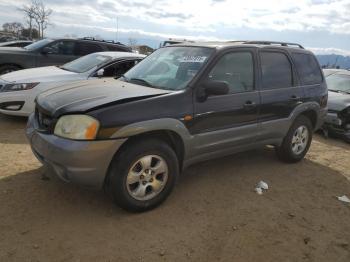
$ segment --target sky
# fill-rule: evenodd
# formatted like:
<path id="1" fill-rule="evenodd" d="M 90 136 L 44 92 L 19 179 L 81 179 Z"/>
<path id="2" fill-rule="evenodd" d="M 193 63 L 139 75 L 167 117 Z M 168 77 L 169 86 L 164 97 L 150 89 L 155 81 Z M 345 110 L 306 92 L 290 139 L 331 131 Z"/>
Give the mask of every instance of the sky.
<path id="1" fill-rule="evenodd" d="M 45 5 L 54 11 L 49 21 L 53 24 L 47 29 L 46 35 L 50 37 L 59 37 L 67 35 L 86 36 L 94 36 L 98 35 L 105 39 L 118 40 L 126 43 L 129 38 L 137 39 L 138 44 L 146 44 L 156 48 L 162 40 L 169 38 L 177 38 L 193 40 L 267 40 L 293 42 L 297 42 L 319 54 L 334 54 L 350 55 L 350 0 L 208 0 L 44 0 Z M 29 0 L 0 0 L 0 25 L 6 22 L 18 21 L 25 23 L 24 15 L 18 8 L 29 3 Z"/>

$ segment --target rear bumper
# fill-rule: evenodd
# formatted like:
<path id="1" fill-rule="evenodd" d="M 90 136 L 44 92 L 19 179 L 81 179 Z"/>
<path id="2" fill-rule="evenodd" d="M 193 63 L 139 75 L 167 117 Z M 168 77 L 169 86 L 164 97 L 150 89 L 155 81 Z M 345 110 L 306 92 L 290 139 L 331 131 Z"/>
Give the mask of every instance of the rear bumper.
<path id="1" fill-rule="evenodd" d="M 318 113 L 317 121 L 315 127 L 315 131 L 316 131 L 322 128 L 323 124 L 324 125 L 328 110 L 326 109 L 328 108 L 323 108 L 319 110 L 319 115 Z"/>
<path id="2" fill-rule="evenodd" d="M 36 157 L 58 177 L 66 182 L 70 182 L 84 186 L 93 189 L 102 189 L 106 175 L 111 161 L 114 155 L 126 139 L 98 141 L 77 141 L 60 138 L 51 134 L 45 134 L 37 132 L 35 128 L 35 122 L 32 114 L 29 118 L 26 130 L 26 134 L 31 146 L 32 150 Z"/>

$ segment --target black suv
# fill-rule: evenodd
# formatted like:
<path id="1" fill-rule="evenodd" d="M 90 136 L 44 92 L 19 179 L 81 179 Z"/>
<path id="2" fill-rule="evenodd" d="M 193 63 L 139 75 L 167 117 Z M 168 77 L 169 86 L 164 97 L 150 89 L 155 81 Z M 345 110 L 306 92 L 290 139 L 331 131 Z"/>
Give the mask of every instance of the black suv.
<path id="1" fill-rule="evenodd" d="M 190 164 L 266 145 L 274 145 L 279 158 L 287 162 L 301 161 L 309 149 L 313 132 L 321 126 L 327 110 L 327 89 L 321 69 L 314 55 L 300 46 L 286 43 L 262 42 L 223 42 L 219 43 L 187 43 L 160 48 L 118 79 L 90 81 L 84 85 L 77 83 L 38 95 L 35 115 L 30 116 L 26 132 L 33 151 L 37 158 L 63 180 L 99 189 L 103 187 L 111 194 L 118 205 L 130 211 L 143 211 L 157 206 L 169 195 L 181 170 Z"/>
<path id="2" fill-rule="evenodd" d="M 84 38 L 82 39 L 44 39 L 22 48 L 10 47 L 0 47 L 0 75 L 21 69 L 54 65 L 61 65 L 91 53 L 106 51 L 116 51 L 131 52 L 130 48 L 118 42 L 116 43 L 112 41 L 100 41 L 93 38 Z"/>

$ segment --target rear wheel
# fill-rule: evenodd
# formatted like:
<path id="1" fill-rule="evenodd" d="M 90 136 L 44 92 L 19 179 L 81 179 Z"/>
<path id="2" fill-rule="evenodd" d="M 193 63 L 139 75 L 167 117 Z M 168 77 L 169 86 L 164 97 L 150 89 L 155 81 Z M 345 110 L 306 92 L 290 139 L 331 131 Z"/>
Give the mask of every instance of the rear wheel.
<path id="1" fill-rule="evenodd" d="M 17 66 L 13 65 L 2 65 L 4 66 L 0 66 L 0 75 L 9 73 L 15 71 L 19 70 L 21 69 Z"/>
<path id="2" fill-rule="evenodd" d="M 163 202 L 171 192 L 175 184 L 179 171 L 178 161 L 175 153 L 170 146 L 161 140 L 151 139 L 128 144 L 113 160 L 109 173 L 108 186 L 108 190 L 112 196 L 117 205 L 129 211 L 140 212 L 154 208 Z"/>
<path id="3" fill-rule="evenodd" d="M 283 141 L 281 146 L 276 148 L 276 153 L 280 159 L 286 162 L 292 163 L 297 162 L 304 158 L 310 146 L 312 140 L 312 136 L 313 130 L 311 122 L 307 117 L 303 116 L 299 116 L 294 122 Z"/>

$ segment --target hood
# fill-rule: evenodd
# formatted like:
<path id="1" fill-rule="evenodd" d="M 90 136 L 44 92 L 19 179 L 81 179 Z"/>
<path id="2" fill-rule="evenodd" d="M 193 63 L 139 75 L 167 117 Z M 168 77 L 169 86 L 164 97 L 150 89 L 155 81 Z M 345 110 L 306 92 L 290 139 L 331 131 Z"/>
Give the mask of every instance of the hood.
<path id="1" fill-rule="evenodd" d="M 25 49 L 20 47 L 0 47 L 0 53 L 4 52 L 5 53 L 10 53 L 14 52 L 13 53 L 23 52 L 27 52 L 29 51 Z"/>
<path id="2" fill-rule="evenodd" d="M 51 66 L 47 67 L 44 67 L 28 69 L 21 70 L 12 72 L 1 76 L 1 79 L 8 82 L 17 83 L 21 83 L 44 82 L 50 82 L 64 80 L 73 80 L 77 78 L 80 74 L 61 69 L 55 66 Z"/>
<path id="3" fill-rule="evenodd" d="M 338 93 L 330 91 L 328 93 L 328 109 L 330 110 L 337 111 L 341 111 L 346 108 L 350 106 L 350 94 L 342 93 Z"/>
<path id="4" fill-rule="evenodd" d="M 119 80 L 111 79 L 101 79 L 80 81 L 49 90 L 41 94 L 37 98 L 37 103 L 41 110 L 43 110 L 48 114 L 54 117 L 68 113 L 82 113 L 107 104 L 114 103 L 120 103 L 132 100 L 133 101 L 140 99 L 144 99 L 148 97 L 171 93 L 173 91 L 152 88 L 134 84 L 128 83 Z"/>

